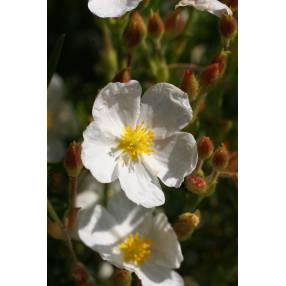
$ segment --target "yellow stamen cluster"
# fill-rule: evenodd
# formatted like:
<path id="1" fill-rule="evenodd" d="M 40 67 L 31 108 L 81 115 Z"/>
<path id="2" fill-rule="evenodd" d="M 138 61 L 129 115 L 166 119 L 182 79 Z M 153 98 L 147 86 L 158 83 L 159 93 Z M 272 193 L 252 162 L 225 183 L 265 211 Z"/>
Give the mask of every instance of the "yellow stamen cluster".
<path id="1" fill-rule="evenodd" d="M 137 161 L 140 155 L 144 154 L 148 154 L 154 151 L 152 147 L 153 146 L 154 134 L 153 130 L 152 130 L 145 128 L 143 124 L 138 124 L 135 128 L 131 128 L 130 126 L 125 127 L 123 131 L 122 136 L 118 141 L 118 148 L 122 150 L 130 156 L 130 157 L 133 161 Z"/>
<path id="2" fill-rule="evenodd" d="M 149 257 L 151 253 L 151 249 L 152 241 L 144 238 L 144 237 L 141 238 L 139 233 L 134 234 L 130 234 L 126 240 L 122 243 L 121 243 L 119 247 L 123 254 L 124 260 L 126 262 L 131 262 L 137 265 L 142 265 L 147 257 Z"/>

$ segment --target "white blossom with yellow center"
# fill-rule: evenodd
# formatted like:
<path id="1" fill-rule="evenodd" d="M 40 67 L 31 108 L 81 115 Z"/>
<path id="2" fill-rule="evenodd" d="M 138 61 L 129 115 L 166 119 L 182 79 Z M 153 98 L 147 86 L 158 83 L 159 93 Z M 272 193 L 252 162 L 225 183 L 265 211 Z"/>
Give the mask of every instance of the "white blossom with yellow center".
<path id="1" fill-rule="evenodd" d="M 142 0 L 89 0 L 88 5 L 89 10 L 94 14 L 98 16 L 103 18 L 108 17 L 119 17 L 132 10 L 136 8 Z"/>
<path id="2" fill-rule="evenodd" d="M 198 10 L 202 11 L 206 11 L 217 16 L 218 17 L 220 17 L 225 13 L 229 15 L 231 15 L 233 14 L 231 9 L 228 6 L 217 0 L 181 0 L 176 6 L 176 8 L 182 6 L 192 6 Z"/>
<path id="3" fill-rule="evenodd" d="M 173 229 L 169 223 L 165 214 L 161 213 L 154 214 L 153 209 L 144 208 L 135 204 L 128 200 L 123 192 L 119 192 L 111 197 L 106 208 L 96 204 L 92 207 L 86 208 L 79 213 L 78 220 L 78 238 L 87 246 L 100 254 L 103 259 L 116 266 L 135 273 L 141 281 L 143 286 L 183 286 L 184 283 L 180 275 L 173 270 L 179 268 L 183 258 L 180 245 Z"/>
<path id="4" fill-rule="evenodd" d="M 122 189 L 130 200 L 136 203 L 148 208 L 164 204 L 165 198 L 160 186 L 158 178 L 167 186 L 177 188 L 182 184 L 184 177 L 191 173 L 197 164 L 197 149 L 195 140 L 191 134 L 179 131 L 191 122 L 192 112 L 188 99 L 188 95 L 173 85 L 166 83 L 158 83 L 147 90 L 141 100 L 141 85 L 133 80 L 127 83 L 110 83 L 100 91 L 95 101 L 92 112 L 94 120 L 83 133 L 84 140 L 82 146 L 82 160 L 85 167 L 90 170 L 93 176 L 101 183 L 110 183 L 118 178 Z"/>

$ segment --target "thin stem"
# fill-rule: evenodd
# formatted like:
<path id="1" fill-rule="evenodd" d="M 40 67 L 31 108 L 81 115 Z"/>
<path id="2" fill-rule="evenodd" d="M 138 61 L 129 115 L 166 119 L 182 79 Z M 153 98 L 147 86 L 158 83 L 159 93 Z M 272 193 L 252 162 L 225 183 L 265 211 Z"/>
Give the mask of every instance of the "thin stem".
<path id="1" fill-rule="evenodd" d="M 75 204 L 77 193 L 78 179 L 77 175 L 76 177 L 69 177 L 70 183 L 69 201 L 69 207 L 70 209 L 74 209 L 75 208 Z"/>

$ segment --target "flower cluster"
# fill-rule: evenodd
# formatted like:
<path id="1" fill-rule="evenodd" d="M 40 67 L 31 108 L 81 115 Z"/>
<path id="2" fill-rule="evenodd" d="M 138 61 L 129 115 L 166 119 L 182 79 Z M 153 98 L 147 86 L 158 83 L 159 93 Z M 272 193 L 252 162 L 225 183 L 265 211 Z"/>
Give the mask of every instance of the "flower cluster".
<path id="1" fill-rule="evenodd" d="M 229 7 L 217 0 L 180 0 L 169 14 L 161 17 L 159 10 L 152 10 L 150 1 L 138 0 L 88 0 L 88 9 L 97 17 L 114 19 L 97 19 L 103 36 L 103 49 L 99 55 L 98 65 L 104 70 L 106 75 L 96 87 L 88 84 L 78 91 L 80 95 L 74 98 L 76 109 L 64 97 L 64 80 L 55 74 L 48 88 L 48 163 L 62 161 L 63 169 L 56 164 L 50 164 L 52 171 L 57 170 L 50 180 L 52 190 L 48 196 L 53 196 L 54 189 L 68 190 L 68 204 L 58 205 L 63 210 L 63 219 L 59 217 L 50 199 L 48 203 L 48 233 L 52 238 L 65 241 L 71 256 L 70 274 L 77 286 L 111 285 L 131 286 L 134 274 L 143 286 L 175 286 L 194 285 L 184 272 L 177 272 L 184 260 L 181 243 L 187 247 L 196 229 L 203 226 L 204 213 L 200 209 L 200 202 L 214 194 L 221 178 L 230 178 L 237 182 L 237 152 L 231 152 L 229 140 L 225 135 L 233 128 L 233 122 L 225 120 L 213 121 L 215 112 L 222 104 L 222 97 L 209 102 L 215 107 L 209 112 L 204 112 L 209 104 L 207 100 L 216 88 L 221 88 L 220 83 L 228 71 L 228 60 L 232 43 L 237 35 L 237 25 L 236 18 L 237 6 L 232 3 Z M 201 61 L 206 49 L 200 46 L 189 55 L 199 63 L 178 63 L 185 49 L 189 48 L 188 41 L 193 23 L 191 17 L 193 8 L 199 11 L 206 11 L 218 17 L 205 14 L 219 22 L 217 30 L 222 39 L 217 56 Z M 90 249 L 98 253 L 99 267 L 89 267 L 79 257 Z M 142 68 L 144 76 L 140 82 L 135 79 L 136 69 Z M 84 251 L 74 248 L 73 241 L 79 242 Z M 219 133 L 210 122 L 219 125 Z M 70 85 L 78 83 L 71 76 Z M 216 140 L 212 140 L 212 134 L 217 132 Z M 82 128 L 82 136 L 76 138 Z M 113 40 L 111 30 L 117 38 Z M 69 139 L 73 139 L 71 144 L 67 144 Z M 69 188 L 64 184 L 69 180 Z M 55 195 L 55 203 L 60 199 Z M 200 12 L 195 12 L 199 19 Z"/>

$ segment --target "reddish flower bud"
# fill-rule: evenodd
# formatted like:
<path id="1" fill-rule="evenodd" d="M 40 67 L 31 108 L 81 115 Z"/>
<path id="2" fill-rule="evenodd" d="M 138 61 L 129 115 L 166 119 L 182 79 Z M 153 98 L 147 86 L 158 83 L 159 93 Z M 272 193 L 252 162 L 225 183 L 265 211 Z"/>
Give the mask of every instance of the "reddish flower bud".
<path id="1" fill-rule="evenodd" d="M 237 152 L 234 152 L 230 153 L 229 157 L 229 161 L 227 169 L 228 171 L 234 173 L 238 171 L 238 154 Z"/>
<path id="2" fill-rule="evenodd" d="M 232 16 L 230 16 L 226 14 L 225 14 L 221 17 L 220 22 L 220 30 L 223 37 L 227 39 L 231 39 L 234 38 L 237 33 L 237 20 Z"/>
<path id="3" fill-rule="evenodd" d="M 90 276 L 87 270 L 83 264 L 79 262 L 73 267 L 72 272 L 72 276 L 74 281 L 76 285 L 80 286 L 84 286 L 88 284 L 90 280 Z"/>
<path id="4" fill-rule="evenodd" d="M 188 93 L 190 99 L 192 100 L 196 99 L 197 96 L 199 91 L 199 83 L 197 79 L 193 73 L 191 69 L 189 69 L 185 71 L 184 77 L 180 87 L 184 92 Z"/>
<path id="5" fill-rule="evenodd" d="M 80 143 L 73 142 L 69 145 L 64 161 L 64 166 L 66 170 L 66 171 L 70 177 L 74 177 L 78 176 L 83 166 L 81 159 L 81 147 Z"/>
<path id="6" fill-rule="evenodd" d="M 214 152 L 212 160 L 213 167 L 218 170 L 221 171 L 225 170 L 227 168 L 229 161 L 229 154 L 225 146 L 223 145 L 220 147 Z"/>
<path id="7" fill-rule="evenodd" d="M 213 153 L 214 148 L 212 140 L 209 137 L 203 136 L 197 142 L 198 155 L 200 159 L 205 160 L 209 158 Z"/>
<path id="8" fill-rule="evenodd" d="M 204 195 L 207 185 L 205 180 L 203 177 L 196 175 L 190 175 L 185 178 L 185 186 L 187 190 L 192 192 L 198 195 Z"/>
<path id="9" fill-rule="evenodd" d="M 228 51 L 222 50 L 214 59 L 212 62 L 213 63 L 218 63 L 219 65 L 219 70 L 220 74 L 223 74 L 225 70 L 227 63 L 228 56 L 230 52 Z"/>
<path id="10" fill-rule="evenodd" d="M 177 220 L 174 225 L 174 229 L 176 233 L 179 240 L 182 241 L 187 240 L 192 234 L 195 228 L 199 225 L 200 221 L 200 213 L 198 209 L 195 213 L 191 213 L 189 212 L 181 214 Z"/>
<path id="11" fill-rule="evenodd" d="M 118 82 L 125 83 L 131 80 L 130 69 L 128 68 L 124 68 L 117 74 L 116 74 L 112 81 L 113 82 Z"/>
<path id="12" fill-rule="evenodd" d="M 165 26 L 166 34 L 170 37 L 176 37 L 182 33 L 184 29 L 185 25 L 185 21 L 182 16 L 182 15 L 179 10 L 176 10 L 169 15 L 165 22 Z"/>
<path id="13" fill-rule="evenodd" d="M 130 286 L 132 281 L 131 271 L 130 273 L 129 271 L 122 269 L 116 269 L 114 273 L 113 274 L 111 279 L 113 283 L 112 285 L 121 286 Z"/>
<path id="14" fill-rule="evenodd" d="M 160 38 L 163 34 L 165 29 L 164 24 L 164 23 L 158 12 L 151 12 L 151 15 L 148 22 L 148 34 L 153 37 L 156 38 Z"/>
<path id="15" fill-rule="evenodd" d="M 208 65 L 202 73 L 201 78 L 202 79 L 202 83 L 206 85 L 210 85 L 212 84 L 219 78 L 220 74 L 220 65 L 217 63 L 213 63 L 209 65 Z"/>
<path id="16" fill-rule="evenodd" d="M 141 44 L 141 43 L 144 39 L 147 33 L 147 29 L 144 21 L 140 14 L 136 11 L 132 15 L 129 23 L 125 31 L 124 36 L 125 42 L 128 49 L 132 49 L 135 48 Z"/>
<path id="17" fill-rule="evenodd" d="M 227 3 L 229 7 L 230 7 L 233 12 L 237 11 L 238 7 L 238 0 L 228 0 L 227 2 L 229 3 Z"/>

